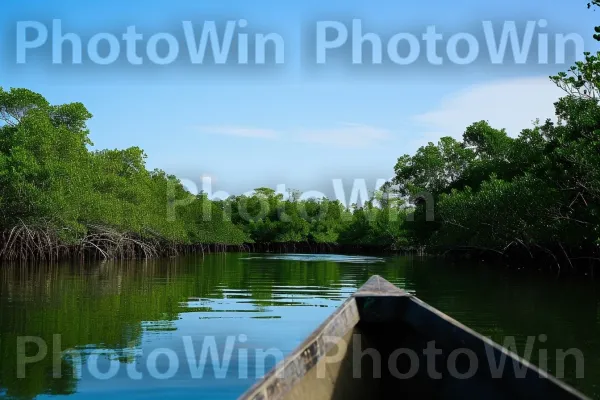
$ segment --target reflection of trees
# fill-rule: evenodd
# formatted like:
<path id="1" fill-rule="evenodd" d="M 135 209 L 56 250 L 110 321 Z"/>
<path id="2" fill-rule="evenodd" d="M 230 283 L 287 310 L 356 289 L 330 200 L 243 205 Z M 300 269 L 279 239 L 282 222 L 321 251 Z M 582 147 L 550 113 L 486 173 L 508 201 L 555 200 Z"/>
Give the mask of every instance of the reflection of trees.
<path id="1" fill-rule="evenodd" d="M 520 274 L 504 274 L 498 270 L 476 266 L 428 265 L 434 262 L 408 258 L 393 258 L 384 263 L 364 264 L 264 259 L 253 259 L 244 254 L 209 255 L 205 260 L 188 258 L 138 263 L 108 263 L 91 266 L 68 266 L 28 269 L 4 266 L 0 270 L 0 388 L 6 389 L 9 397 L 32 398 L 41 393 L 62 394 L 73 393 L 78 385 L 69 360 L 63 360 L 63 379 L 52 379 L 52 356 L 27 367 L 27 379 L 16 379 L 16 337 L 21 336 L 39 336 L 48 343 L 51 355 L 52 334 L 61 334 L 62 349 L 90 347 L 109 348 L 120 354 L 134 343 L 139 344 L 144 330 L 173 330 L 181 312 L 211 312 L 210 301 L 197 305 L 186 302 L 192 298 L 203 300 L 227 298 L 253 306 L 255 311 L 263 311 L 269 307 L 310 304 L 314 298 L 339 300 L 374 274 L 379 274 L 481 333 L 501 343 L 506 335 L 515 336 L 521 352 L 528 335 L 546 334 L 548 354 L 552 358 L 555 349 L 581 348 L 585 356 L 587 381 L 575 381 L 571 375 L 575 370 L 567 365 L 567 380 L 586 392 L 593 393 L 593 372 L 600 370 L 600 359 L 595 357 L 599 334 L 597 319 L 598 296 L 593 285 L 546 280 L 539 276 L 528 277 Z M 532 362 L 536 363 L 539 346 L 535 346 Z M 551 359 L 548 364 L 552 372 L 555 362 Z"/>
<path id="2" fill-rule="evenodd" d="M 551 276 L 525 272 L 503 271 L 494 266 L 472 265 L 454 266 L 441 262 L 439 266 L 421 266 L 410 270 L 407 275 L 418 297 L 475 330 L 501 344 L 510 336 L 515 338 L 519 353 L 522 357 L 528 335 L 536 338 L 531 360 L 535 365 L 539 363 L 539 349 L 547 349 L 549 371 L 555 375 L 556 349 L 567 350 L 571 348 L 579 348 L 585 356 L 585 380 L 576 379 L 574 358 L 570 357 L 565 362 L 565 380 L 585 393 L 591 394 L 597 391 L 595 375 L 600 369 L 600 359 L 598 353 L 600 330 L 598 315 L 599 298 L 596 285 L 591 282 L 557 280 Z M 545 343 L 538 341 L 541 334 L 548 336 Z"/>
<path id="3" fill-rule="evenodd" d="M 140 340 L 143 321 L 170 321 L 176 319 L 181 308 L 180 302 L 193 290 L 194 280 L 178 279 L 179 266 L 175 264 L 161 266 L 155 262 L 123 264 L 111 263 L 83 267 L 59 266 L 30 269 L 5 267 L 1 270 L 0 297 L 0 353 L 0 387 L 7 387 L 9 396 L 31 398 L 40 393 L 68 394 L 74 391 L 76 384 L 68 361 L 63 361 L 63 377 L 59 379 L 52 378 L 52 339 L 54 334 L 61 334 L 61 346 L 63 350 L 92 345 L 119 351 Z M 49 356 L 37 363 L 28 365 L 26 371 L 26 379 L 16 379 L 16 341 L 18 336 L 36 336 L 42 338 L 48 345 Z"/>
<path id="4" fill-rule="evenodd" d="M 64 394 L 73 393 L 76 389 L 76 380 L 70 360 L 63 360 L 63 378 L 52 379 L 52 339 L 54 334 L 61 334 L 61 346 L 62 350 L 101 347 L 119 352 L 130 347 L 132 343 L 139 345 L 143 330 L 170 330 L 181 312 L 188 311 L 186 300 L 191 297 L 208 299 L 223 298 L 226 292 L 231 299 L 238 293 L 241 300 L 247 302 L 259 311 L 268 307 L 286 304 L 292 296 L 329 298 L 341 284 L 360 286 L 373 272 L 395 277 L 401 269 L 394 265 L 367 266 L 329 262 L 309 262 L 260 259 L 248 260 L 246 254 L 211 255 L 204 260 L 191 258 L 141 262 L 114 262 L 81 266 L 66 265 L 29 268 L 4 266 L 0 271 L 0 388 L 6 388 L 8 396 L 19 398 L 32 398 L 41 393 Z M 18 336 L 38 336 L 47 343 L 49 355 L 44 360 L 27 366 L 25 379 L 16 379 L 16 341 Z M 33 347 L 28 355 L 36 354 Z M 211 311 L 205 307 L 201 311 Z"/>

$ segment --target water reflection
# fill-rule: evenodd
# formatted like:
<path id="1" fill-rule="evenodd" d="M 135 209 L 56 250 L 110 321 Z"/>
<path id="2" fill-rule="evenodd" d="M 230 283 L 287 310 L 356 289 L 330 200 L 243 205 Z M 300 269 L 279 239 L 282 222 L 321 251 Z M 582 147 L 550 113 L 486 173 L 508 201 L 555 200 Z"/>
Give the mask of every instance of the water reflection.
<path id="1" fill-rule="evenodd" d="M 338 263 L 350 263 L 365 264 L 386 262 L 383 258 L 378 257 L 362 256 L 337 255 L 333 254 L 281 254 L 279 255 L 249 256 L 242 259 L 247 260 L 260 260 L 269 261 L 274 260 L 295 261 L 318 262 L 328 261 Z"/>
<path id="2" fill-rule="evenodd" d="M 594 374 L 600 373 L 598 298 L 595 285 L 578 282 L 556 282 L 547 278 L 507 274 L 494 269 L 460 268 L 419 259 L 396 257 L 391 258 L 297 255 L 242 255 L 230 254 L 139 263 L 108 263 L 84 266 L 68 265 L 30 269 L 3 267 L 0 271 L 0 396 L 27 399 L 69 394 L 78 398 L 134 397 L 145 398 L 176 396 L 180 398 L 235 398 L 257 379 L 255 350 L 275 348 L 285 354 L 296 346 L 350 294 L 373 274 L 379 274 L 475 329 L 501 342 L 506 335 L 515 335 L 518 346 L 524 343 L 528 335 L 547 334 L 548 349 L 580 347 L 586 356 L 586 379 L 575 381 L 573 371 L 565 371 L 566 379 L 589 395 L 595 395 L 597 390 Z M 17 340 L 18 336 L 37 336 L 47 343 L 49 356 L 27 365 L 25 379 L 17 379 Z M 228 368 L 213 370 L 209 365 L 198 375 L 198 355 L 208 338 L 213 338 L 220 357 L 225 353 L 229 339 L 237 345 L 223 362 L 229 362 Z M 60 350 L 71 349 L 84 360 L 80 369 L 76 357 L 63 357 L 60 362 L 62 377 L 53 379 L 53 341 L 60 334 Z M 170 357 L 176 357 L 180 368 L 168 379 L 155 379 L 147 366 L 148 357 L 159 348 L 173 351 L 156 358 L 158 376 L 169 373 Z M 115 376 L 102 381 L 92 373 L 97 364 L 97 371 L 107 375 L 115 364 L 119 367 Z M 268 370 L 278 359 L 270 356 L 263 367 Z M 196 358 L 186 347 L 185 337 L 190 338 Z M 239 349 L 247 350 L 248 358 L 240 357 Z M 35 354 L 37 347 L 32 345 L 27 354 Z M 89 355 L 94 361 L 94 369 L 89 366 Z"/>

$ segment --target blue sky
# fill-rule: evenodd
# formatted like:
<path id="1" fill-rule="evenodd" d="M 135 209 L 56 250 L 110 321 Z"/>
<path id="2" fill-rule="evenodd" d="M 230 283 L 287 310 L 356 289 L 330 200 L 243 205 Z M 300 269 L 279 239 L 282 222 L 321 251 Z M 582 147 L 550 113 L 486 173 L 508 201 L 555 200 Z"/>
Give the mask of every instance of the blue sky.
<path id="1" fill-rule="evenodd" d="M 520 28 L 528 20 L 547 20 L 547 28 L 535 32 L 560 33 L 577 33 L 584 37 L 587 51 L 598 49 L 591 36 L 599 13 L 587 10 L 585 1 L 555 0 L 550 7 L 547 0 L 451 1 L 432 0 L 427 2 L 389 1 L 185 1 L 152 0 L 143 2 L 106 0 L 102 2 L 21 0 L 5 0 L 0 20 L 3 33 L 0 45 L 0 87 L 25 87 L 44 94 L 52 103 L 80 101 L 95 115 L 89 124 L 95 148 L 123 148 L 136 145 L 147 151 L 149 168 L 161 168 L 200 185 L 200 176 L 212 176 L 213 189 L 237 194 L 256 187 L 281 185 L 302 190 L 319 190 L 331 196 L 333 178 L 341 178 L 349 191 L 354 179 L 365 179 L 370 187 L 376 179 L 391 177 L 396 158 L 444 135 L 460 137 L 467 124 L 484 119 L 515 134 L 536 118 L 552 117 L 552 103 L 561 93 L 546 79 L 550 74 L 567 69 L 572 57 L 563 65 L 540 65 L 532 61 L 524 65 L 490 65 L 486 58 L 485 40 L 480 41 L 480 57 L 474 64 L 432 66 L 420 61 L 412 65 L 352 65 L 349 51 L 331 51 L 332 61 L 315 69 L 313 35 L 316 22 L 362 20 L 364 33 L 377 33 L 384 44 L 394 33 L 409 32 L 420 36 L 432 24 L 444 35 L 443 44 L 453 33 L 468 32 L 481 39 L 482 20 L 489 20 L 501 27 L 505 20 L 515 20 Z M 166 32 L 182 38 L 182 21 L 190 21 L 201 29 L 204 21 L 248 20 L 248 30 L 282 35 L 285 45 L 285 63 L 277 66 L 191 65 L 184 49 L 173 65 L 127 65 L 124 52 L 116 63 L 99 67 L 84 57 L 83 65 L 52 65 L 51 39 L 41 49 L 29 49 L 26 64 L 16 64 L 16 34 L 18 21 L 37 21 L 48 27 L 50 38 L 53 19 L 61 19 L 63 33 L 77 33 L 85 44 L 92 35 L 105 32 L 120 36 L 132 25 L 147 38 L 156 33 Z M 70 46 L 63 47 L 63 58 L 69 62 Z M 369 46 L 363 52 L 368 61 Z M 446 55 L 441 44 L 439 54 Z"/>

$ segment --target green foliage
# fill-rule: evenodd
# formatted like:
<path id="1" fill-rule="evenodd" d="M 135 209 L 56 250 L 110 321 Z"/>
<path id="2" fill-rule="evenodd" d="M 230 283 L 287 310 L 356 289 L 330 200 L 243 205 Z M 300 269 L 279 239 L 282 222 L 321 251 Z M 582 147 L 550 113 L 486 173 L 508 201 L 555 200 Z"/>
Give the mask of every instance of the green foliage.
<path id="1" fill-rule="evenodd" d="M 0 89 L 0 117 L 3 122 L 0 128 L 0 226 L 6 242 L 31 249 L 39 246 L 39 237 L 59 237 L 57 246 L 89 244 L 104 254 L 108 241 L 120 248 L 113 236 L 124 235 L 135 243 L 161 244 L 171 246 L 216 244 L 227 245 L 241 245 L 245 243 L 299 243 L 332 245 L 342 243 L 393 247 L 402 243 L 401 223 L 386 217 L 394 206 L 389 202 L 379 210 L 371 203 L 353 213 L 339 202 L 326 199 L 300 200 L 299 191 L 289 191 L 289 199 L 269 188 L 257 188 L 251 196 L 234 196 L 224 201 L 212 201 L 204 194 L 194 196 L 186 190 L 178 179 L 160 170 L 149 171 L 146 167 L 146 155 L 139 147 L 91 151 L 86 122 L 92 116 L 81 103 L 52 106 L 40 95 L 25 89 L 13 89 L 6 91 Z M 10 242 L 15 226 L 20 226 L 21 242 Z M 38 229 L 41 234 L 29 235 L 32 229 Z M 362 232 L 364 222 L 368 225 L 368 233 Z M 24 257 L 15 249 L 14 257 Z M 146 256 L 157 252 L 144 250 Z"/>
<path id="2" fill-rule="evenodd" d="M 550 77 L 555 84 L 572 96 L 583 97 L 594 99 L 598 99 L 598 90 L 600 83 L 600 53 L 593 55 L 589 52 L 584 52 L 585 60 L 576 62 L 567 72 L 561 72 L 556 75 Z"/>
<path id="3" fill-rule="evenodd" d="M 600 6 L 600 0 L 591 0 L 591 1 L 587 3 L 587 8 L 589 9 L 595 6 Z M 596 26 L 595 29 L 595 33 L 593 36 L 595 40 L 600 41 L 600 26 Z"/>
<path id="4" fill-rule="evenodd" d="M 399 158 L 395 168 L 395 176 L 394 183 L 400 187 L 400 194 L 404 196 L 414 196 L 421 192 L 438 193 L 454 183 L 461 178 L 466 166 L 474 158 L 474 153 L 463 144 L 450 137 L 442 137 L 437 145 L 430 142 L 427 146 L 421 147 L 414 156 L 405 155 Z"/>
<path id="5" fill-rule="evenodd" d="M 131 234 L 142 239 L 166 241 L 180 244 L 201 243 L 206 244 L 217 243 L 240 244 L 246 239 L 241 230 L 222 218 L 222 212 L 216 204 L 210 203 L 208 214 L 213 218 L 203 218 L 204 209 L 199 207 L 206 199 L 201 199 L 177 208 L 178 218 L 168 219 L 169 192 L 175 192 L 175 200 L 189 196 L 175 177 L 169 176 L 162 171 L 148 171 L 145 164 L 146 154 L 137 147 L 121 150 L 88 151 L 90 142 L 86 122 L 92 116 L 81 103 L 52 106 L 40 95 L 24 89 L 13 89 L 6 91 L 0 89 L 0 117 L 3 123 L 0 127 L 0 227 L 6 231 L 21 223 L 34 227 L 52 227 L 66 244 L 75 244 L 88 234 L 91 228 L 100 226 Z"/>
<path id="6" fill-rule="evenodd" d="M 428 192 L 435 203 L 435 223 L 423 223 L 423 204 L 417 204 L 417 212 L 421 214 L 410 227 L 414 231 L 411 237 L 421 245 L 445 248 L 469 248 L 505 254 L 516 249 L 530 255 L 540 252 L 550 256 L 558 266 L 566 264 L 573 266 L 575 260 L 598 260 L 600 237 L 600 106 L 597 101 L 600 85 L 600 58 L 586 53 L 586 61 L 577 63 L 568 73 L 560 73 L 550 79 L 566 91 L 567 95 L 554 104 L 558 123 L 549 120 L 542 124 L 537 121 L 533 128 L 525 129 L 515 138 L 508 137 L 504 130 L 495 129 L 482 120 L 466 128 L 461 142 L 443 137 L 437 145 L 431 143 L 419 149 L 414 156 L 405 155 L 399 159 L 393 183 L 400 185 L 399 194 L 410 195 L 420 191 Z"/>

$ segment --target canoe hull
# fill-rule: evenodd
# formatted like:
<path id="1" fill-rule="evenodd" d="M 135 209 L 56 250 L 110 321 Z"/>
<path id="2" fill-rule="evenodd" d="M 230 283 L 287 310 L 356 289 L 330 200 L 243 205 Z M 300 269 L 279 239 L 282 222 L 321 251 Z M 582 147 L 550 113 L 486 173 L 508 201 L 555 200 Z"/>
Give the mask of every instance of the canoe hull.
<path id="1" fill-rule="evenodd" d="M 424 398 L 449 399 L 477 398 L 496 399 L 534 398 L 557 399 L 587 399 L 584 395 L 491 341 L 378 276 L 373 276 L 364 286 L 348 299 L 291 354 L 240 398 L 245 400 L 304 399 Z M 503 368 L 498 363 L 503 359 Z"/>

